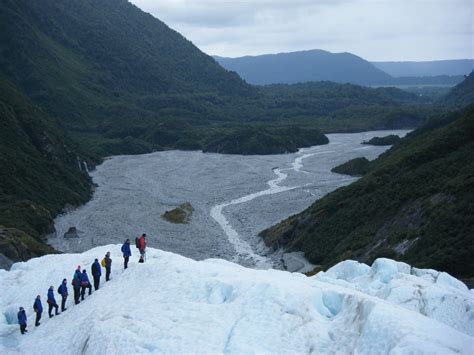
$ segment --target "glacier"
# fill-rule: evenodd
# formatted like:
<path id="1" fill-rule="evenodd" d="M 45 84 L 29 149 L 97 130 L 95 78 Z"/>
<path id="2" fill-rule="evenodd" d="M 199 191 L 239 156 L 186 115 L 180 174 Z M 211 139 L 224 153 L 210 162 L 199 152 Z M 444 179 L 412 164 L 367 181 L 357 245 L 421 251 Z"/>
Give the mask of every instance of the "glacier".
<path id="1" fill-rule="evenodd" d="M 302 274 L 276 270 L 255 270 L 221 259 L 194 260 L 157 249 L 148 248 L 146 264 L 138 264 L 135 250 L 127 270 L 123 270 L 120 245 L 111 244 L 76 254 L 49 255 L 14 264 L 10 271 L 0 270 L 1 295 L 0 300 L 0 354 L 103 354 L 156 353 L 179 354 L 188 353 L 211 354 L 322 354 L 472 354 L 474 347 L 474 293 L 461 282 L 446 273 L 419 269 L 388 259 L 377 259 L 371 266 L 352 261 L 345 261 L 324 272 L 308 277 Z M 68 310 L 49 320 L 45 311 L 40 327 L 35 328 L 32 305 L 37 293 L 42 296 L 44 307 L 48 287 L 53 284 L 55 291 L 63 278 L 68 278 L 68 286 L 78 264 L 89 271 L 94 258 L 101 259 L 109 250 L 113 260 L 111 281 L 106 283 L 102 277 L 101 288 L 78 305 L 73 305 L 72 289 L 69 285 Z M 21 336 L 16 317 L 19 306 L 26 308 L 29 333 Z"/>

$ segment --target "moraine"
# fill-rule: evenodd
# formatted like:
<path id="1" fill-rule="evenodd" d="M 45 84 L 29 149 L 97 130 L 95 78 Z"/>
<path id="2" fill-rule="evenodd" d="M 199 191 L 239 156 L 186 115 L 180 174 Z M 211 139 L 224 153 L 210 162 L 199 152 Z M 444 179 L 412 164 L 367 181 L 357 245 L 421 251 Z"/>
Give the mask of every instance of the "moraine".
<path id="1" fill-rule="evenodd" d="M 98 186 L 91 201 L 81 207 L 60 216 L 55 221 L 57 233 L 49 238 L 49 243 L 57 249 L 67 252 L 81 252 L 96 246 L 120 242 L 127 238 L 133 239 L 144 231 L 149 237 L 149 245 L 199 260 L 209 258 L 222 258 L 257 268 L 282 267 L 281 255 L 271 254 L 257 235 L 260 231 L 277 223 L 281 220 L 306 208 L 316 200 L 337 188 L 356 181 L 351 177 L 330 172 L 333 167 L 353 158 L 363 156 L 372 160 L 388 148 L 360 144 L 373 137 L 391 134 L 405 135 L 407 130 L 392 131 L 378 131 L 347 134 L 328 134 L 329 144 L 302 149 L 293 154 L 258 156 L 248 156 L 179 151 L 169 151 L 133 156 L 115 156 L 107 160 L 91 173 L 94 181 Z M 195 208 L 189 224 L 172 224 L 159 217 L 166 211 L 172 209 L 187 201 Z M 79 238 L 66 240 L 62 236 L 72 225 L 78 229 Z M 296 256 L 292 258 L 292 269 L 297 270 L 304 265 Z"/>

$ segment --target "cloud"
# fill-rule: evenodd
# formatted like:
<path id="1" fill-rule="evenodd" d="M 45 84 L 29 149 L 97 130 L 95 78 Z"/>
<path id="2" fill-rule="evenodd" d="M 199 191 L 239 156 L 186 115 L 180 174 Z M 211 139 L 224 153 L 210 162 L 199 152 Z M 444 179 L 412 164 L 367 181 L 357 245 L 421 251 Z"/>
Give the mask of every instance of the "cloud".
<path id="1" fill-rule="evenodd" d="M 351 52 L 370 60 L 420 60 L 462 58 L 474 58 L 474 42 L 473 6 L 470 0 L 326 0 L 239 0 L 235 1 L 219 0 L 132 0 L 132 2 L 145 11 L 150 13 L 181 33 L 206 53 L 227 56 L 253 55 L 319 48 L 335 52 Z"/>

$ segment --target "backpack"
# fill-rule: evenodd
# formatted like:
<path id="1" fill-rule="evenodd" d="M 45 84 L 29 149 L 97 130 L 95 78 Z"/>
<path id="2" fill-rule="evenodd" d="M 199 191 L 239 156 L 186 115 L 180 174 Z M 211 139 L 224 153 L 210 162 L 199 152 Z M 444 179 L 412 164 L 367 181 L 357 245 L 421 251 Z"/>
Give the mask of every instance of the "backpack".
<path id="1" fill-rule="evenodd" d="M 106 261 L 104 257 L 101 262 L 101 265 L 104 267 L 106 267 Z"/>
<path id="2" fill-rule="evenodd" d="M 60 285 L 57 290 L 58 294 L 61 294 L 62 292 L 62 285 Z"/>
<path id="3" fill-rule="evenodd" d="M 135 245 L 138 250 L 140 248 L 140 244 L 138 236 L 136 239 L 135 237 Z"/>

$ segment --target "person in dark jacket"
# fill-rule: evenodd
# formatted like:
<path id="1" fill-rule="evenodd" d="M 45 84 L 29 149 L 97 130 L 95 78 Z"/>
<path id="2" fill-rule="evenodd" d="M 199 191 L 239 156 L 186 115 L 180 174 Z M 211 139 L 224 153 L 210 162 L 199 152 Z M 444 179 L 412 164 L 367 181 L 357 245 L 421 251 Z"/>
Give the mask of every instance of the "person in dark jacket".
<path id="1" fill-rule="evenodd" d="M 131 257 L 130 240 L 128 239 L 126 239 L 125 243 L 122 245 L 121 250 L 123 254 L 124 262 L 124 269 L 127 269 L 129 260 L 130 255 Z"/>
<path id="2" fill-rule="evenodd" d="M 92 291 L 92 287 L 89 281 L 87 273 L 85 269 L 82 271 L 81 278 L 81 289 L 82 287 L 81 294 L 81 300 L 84 300 L 85 292 L 86 288 L 90 289 L 89 290 L 89 295 L 91 295 Z"/>
<path id="3" fill-rule="evenodd" d="M 91 270 L 94 282 L 94 289 L 97 290 L 99 289 L 101 273 L 101 267 L 97 257 L 91 267 Z"/>
<path id="4" fill-rule="evenodd" d="M 106 281 L 108 281 L 110 280 L 110 276 L 111 270 L 112 260 L 110 257 L 110 252 L 107 252 L 104 259 L 103 260 L 103 265 L 105 266 L 106 270 Z"/>
<path id="5" fill-rule="evenodd" d="M 23 307 L 19 307 L 18 318 L 18 320 L 20 327 L 21 334 L 24 334 L 25 332 L 29 332 L 26 330 L 27 324 L 27 318 L 26 313 Z"/>
<path id="6" fill-rule="evenodd" d="M 74 301 L 76 305 L 80 303 L 81 280 L 81 268 L 82 267 L 78 266 L 75 272 L 73 277 L 72 284 L 74 291 Z"/>
<path id="7" fill-rule="evenodd" d="M 63 312 L 68 309 L 65 306 L 68 295 L 67 284 L 67 280 L 65 279 L 63 279 L 63 281 L 61 285 L 59 286 L 58 290 L 62 298 L 61 303 L 61 312 Z"/>
<path id="8" fill-rule="evenodd" d="M 52 318 L 53 317 L 52 313 L 53 307 L 55 310 L 55 315 L 57 315 L 59 314 L 58 309 L 59 307 L 56 302 L 54 295 L 54 287 L 52 286 L 50 286 L 49 290 L 48 288 L 47 298 L 48 308 L 48 312 L 49 318 Z"/>
<path id="9" fill-rule="evenodd" d="M 40 294 L 39 296 L 38 294 L 34 302 L 33 308 L 36 315 L 35 325 L 36 327 L 40 325 L 40 321 L 43 310 Z"/>

